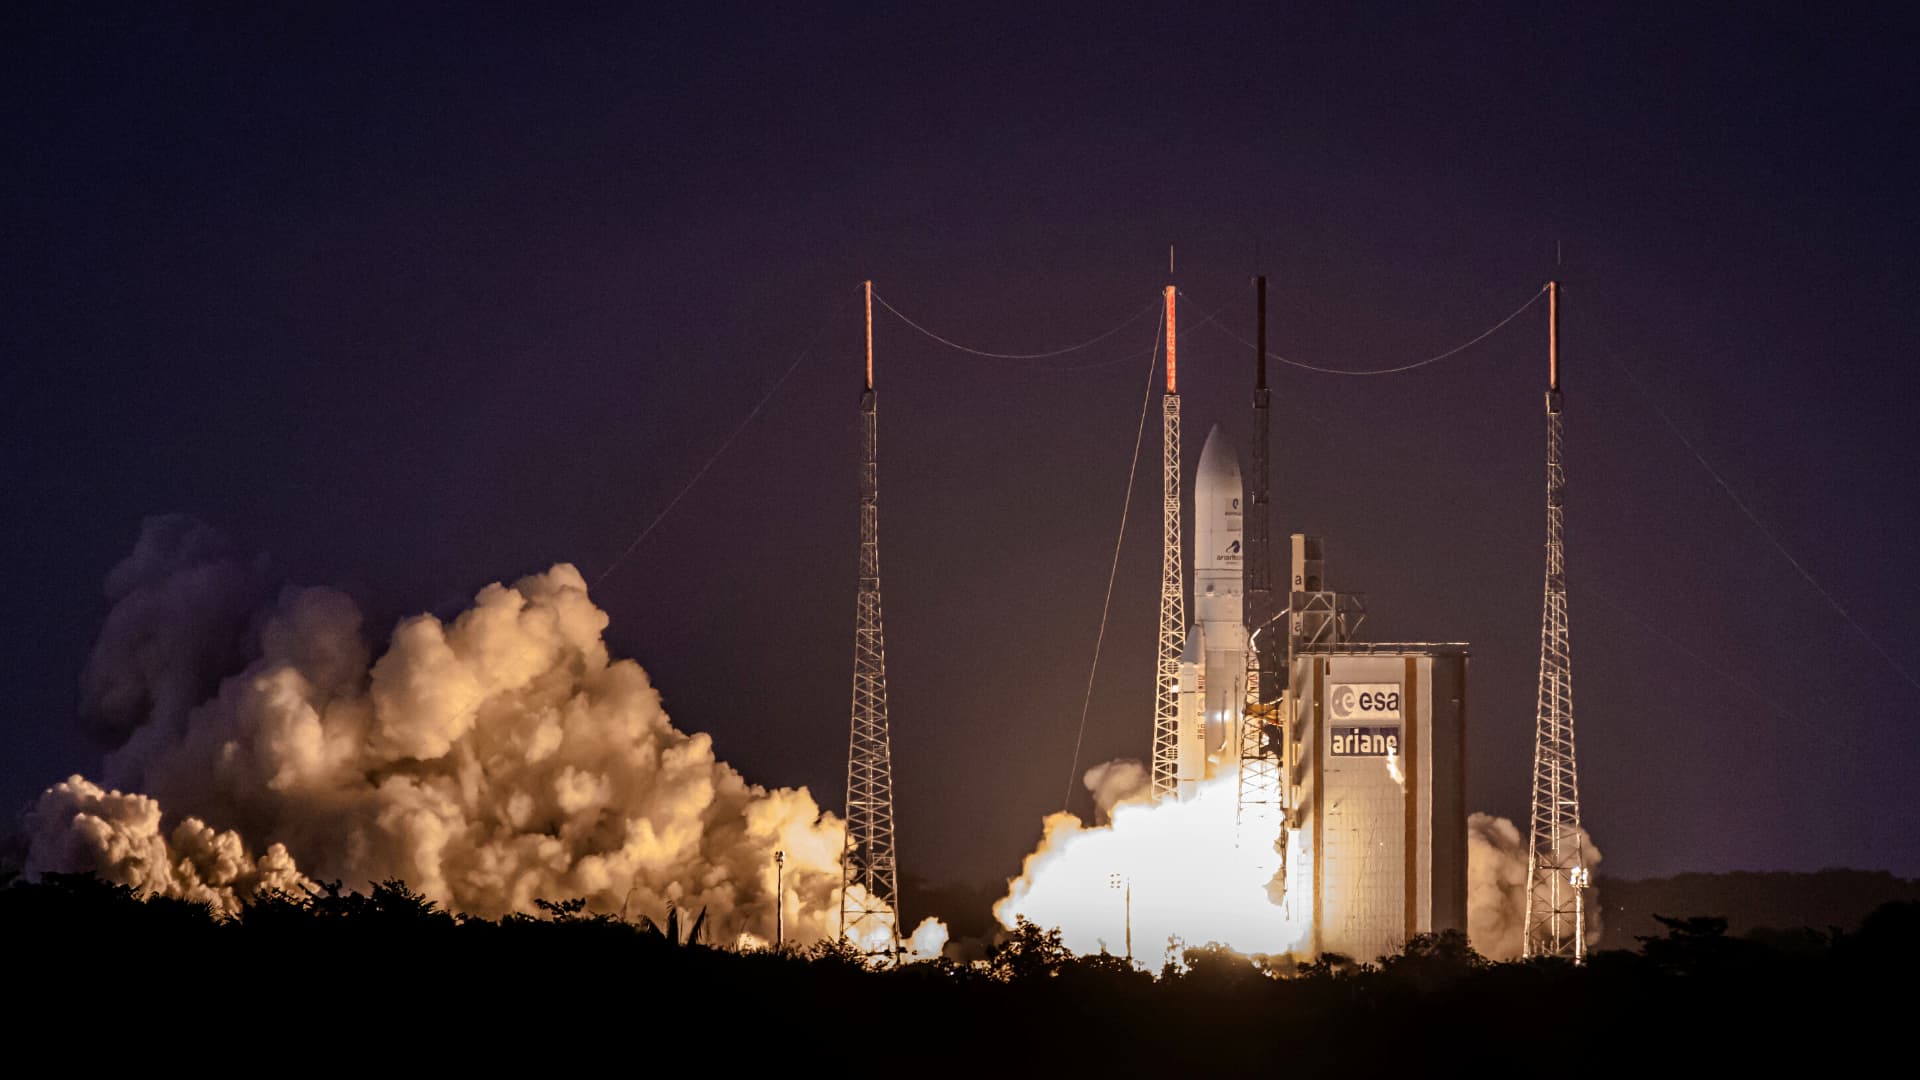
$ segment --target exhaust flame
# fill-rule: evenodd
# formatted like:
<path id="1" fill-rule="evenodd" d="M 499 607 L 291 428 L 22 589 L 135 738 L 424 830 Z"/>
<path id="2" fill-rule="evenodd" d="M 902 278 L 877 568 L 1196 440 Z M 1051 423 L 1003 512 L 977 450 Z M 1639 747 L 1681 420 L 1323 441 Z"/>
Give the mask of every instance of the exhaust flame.
<path id="1" fill-rule="evenodd" d="M 1269 900 L 1269 885 L 1283 866 L 1273 838 L 1235 846 L 1236 781 L 1230 776 L 1203 782 L 1192 799 L 1153 804 L 1138 796 L 1117 796 L 1115 780 L 1129 769 L 1147 775 L 1137 762 L 1116 762 L 1090 769 L 1083 782 L 1102 800 L 1110 799 L 1110 824 L 1090 827 L 1070 812 L 1047 816 L 1041 841 L 994 910 L 995 917 L 1009 929 L 1022 917 L 1042 927 L 1059 927 L 1064 945 L 1078 954 L 1122 953 L 1129 934 L 1126 889 L 1115 887 L 1115 880 L 1131 886 L 1131 934 L 1137 964 L 1155 960 L 1171 941 L 1223 944 L 1248 955 L 1279 954 L 1305 946 L 1309 923 L 1289 905 Z"/>
<path id="2" fill-rule="evenodd" d="M 786 940 L 803 945 L 836 932 L 845 826 L 801 788 L 761 788 L 715 757 L 710 737 L 673 728 L 647 675 L 634 661 L 610 659 L 602 634 L 608 622 L 572 565 L 485 588 L 451 621 L 424 614 L 400 621 L 381 655 L 369 649 L 355 602 L 333 589 L 286 586 L 275 595 L 259 561 L 243 559 L 211 529 L 186 517 L 149 520 L 133 554 L 107 578 L 112 607 L 82 680 L 82 712 L 111 745 L 101 785 L 77 776 L 46 790 L 28 815 L 28 873 L 92 870 L 115 882 L 232 911 L 258 893 L 336 877 L 351 886 L 396 877 L 448 909 L 491 917 L 534 910 L 534 899 L 587 898 L 589 912 L 661 917 L 668 905 L 706 912 L 716 940 L 774 940 L 776 850 L 785 850 Z M 931 919 L 913 933 L 916 949 L 937 951 L 946 929 Z"/>

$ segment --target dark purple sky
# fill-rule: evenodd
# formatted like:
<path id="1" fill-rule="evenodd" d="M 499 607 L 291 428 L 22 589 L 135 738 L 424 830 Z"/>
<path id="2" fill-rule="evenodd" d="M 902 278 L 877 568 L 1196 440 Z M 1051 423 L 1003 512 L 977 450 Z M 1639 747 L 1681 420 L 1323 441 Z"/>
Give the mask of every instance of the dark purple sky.
<path id="1" fill-rule="evenodd" d="M 152 512 L 198 513 L 299 581 L 346 586 L 386 625 L 413 610 L 453 610 L 480 585 L 570 559 L 595 577 L 699 468 L 816 333 L 824 343 L 654 535 L 597 590 L 615 648 L 652 671 L 678 724 L 707 732 L 748 776 L 841 802 L 851 657 L 860 278 L 928 326 L 991 350 L 1041 351 L 1090 337 L 1151 302 L 1174 242 L 1189 326 L 1218 305 L 1234 333 L 1250 334 L 1249 274 L 1271 275 L 1275 349 L 1329 365 L 1374 366 L 1436 353 L 1487 328 L 1557 273 L 1566 281 L 1570 580 L 1584 811 L 1610 874 L 1845 865 L 1920 875 L 1919 692 L 1833 611 L 1692 458 L 1625 374 L 1630 369 L 1766 524 L 1901 668 L 1920 671 L 1915 480 L 1916 41 L 1895 11 L 1679 14 L 1524 6 L 1497 13 L 1089 8 L 1078 14 L 681 6 L 566 17 L 445 9 L 118 11 L 49 4 L 11 10 L 0 45 L 6 318 L 0 321 L 0 557 L 13 581 L 0 614 L 9 749 L 0 759 L 4 806 L 97 759 L 73 720 L 78 672 L 104 610 L 99 583 Z M 988 362 L 944 349 L 879 316 L 884 572 L 902 865 L 925 879 L 985 881 L 1013 873 L 1065 783 L 1145 373 L 1144 360 L 1059 371 L 1146 350 L 1150 321 L 1057 364 Z M 1368 594 L 1374 636 L 1472 642 L 1470 806 L 1518 817 L 1526 806 L 1539 609 L 1544 311 L 1535 309 L 1475 351 L 1411 374 L 1355 380 L 1277 369 L 1275 531 L 1324 534 L 1334 584 Z M 1157 559 L 1152 426 L 1081 765 L 1148 751 Z M 1190 445 L 1216 420 L 1245 443 L 1250 357 L 1212 329 L 1193 329 L 1181 349 Z"/>

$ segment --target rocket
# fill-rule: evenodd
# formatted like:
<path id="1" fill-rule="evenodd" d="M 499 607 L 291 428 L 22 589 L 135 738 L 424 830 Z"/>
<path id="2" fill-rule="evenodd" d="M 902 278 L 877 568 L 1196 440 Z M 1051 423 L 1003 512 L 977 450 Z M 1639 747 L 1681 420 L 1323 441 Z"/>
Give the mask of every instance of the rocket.
<path id="1" fill-rule="evenodd" d="M 1238 766 L 1240 721 L 1244 711 L 1248 642 L 1244 619 L 1245 579 L 1243 540 L 1243 483 L 1237 458 L 1216 424 L 1204 443 L 1194 484 L 1192 622 L 1180 668 L 1180 706 L 1176 774 L 1181 799 L 1189 798 L 1199 782 Z"/>

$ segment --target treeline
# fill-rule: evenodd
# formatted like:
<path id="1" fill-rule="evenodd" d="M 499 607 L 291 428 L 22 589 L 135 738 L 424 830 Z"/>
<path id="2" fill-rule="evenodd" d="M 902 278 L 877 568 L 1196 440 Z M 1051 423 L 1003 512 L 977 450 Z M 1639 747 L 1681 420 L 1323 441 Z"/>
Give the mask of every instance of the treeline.
<path id="1" fill-rule="evenodd" d="M 1719 917 L 1669 918 L 1634 950 L 1599 951 L 1580 967 L 1558 961 L 1488 964 L 1457 933 L 1418 937 L 1399 954 L 1364 963 L 1335 956 L 1302 965 L 1249 959 L 1212 945 L 1176 949 L 1156 974 L 1112 956 L 1072 957 L 1056 932 L 1025 924 L 1000 939 L 978 965 L 944 959 L 875 971 L 842 945 L 739 952 L 707 946 L 697 911 L 633 923 L 585 912 L 578 902 L 542 902 L 540 915 L 490 920 L 450 915 L 396 881 L 359 893 L 329 886 L 310 896 L 264 898 L 227 919 L 180 899 L 146 898 L 86 876 L 53 876 L 0 889 L 0 945 L 14 988 L 15 1049 L 93 1029 L 96 1039 L 68 1044 L 81 1064 L 131 1038 L 178 1038 L 236 1067 L 260 1067 L 252 1053 L 294 1053 L 304 1066 L 377 1062 L 391 1069 L 556 1064 L 556 1055 L 614 1056 L 619 1072 L 813 1073 L 824 1068 L 868 1075 L 1183 1074 L 1194 1069 L 1326 1069 L 1357 1076 L 1420 1069 L 1441 1074 L 1618 1075 L 1695 1058 L 1722 1073 L 1739 1062 L 1779 1069 L 1794 1055 L 1822 1054 L 1836 1064 L 1895 1045 L 1920 949 L 1920 903 L 1886 904 L 1850 931 L 1814 930 L 1753 940 L 1730 936 Z M 101 1057 L 127 1066 L 152 1057 Z M 138 1054 L 169 1054 L 165 1041 Z"/>
<path id="2" fill-rule="evenodd" d="M 1832 869 L 1815 872 L 1753 872 L 1687 873 L 1664 878 L 1634 880 L 1600 877 L 1597 890 L 1605 938 L 1632 944 L 1637 936 L 1656 936 L 1663 931 L 1656 914 L 1682 912 L 1708 912 L 1727 918 L 1730 935 L 1751 936 L 1811 927 L 1826 930 L 1832 927 L 1852 928 L 1882 904 L 1900 901 L 1920 901 L 1920 880 L 1903 879 L 1884 871 Z"/>

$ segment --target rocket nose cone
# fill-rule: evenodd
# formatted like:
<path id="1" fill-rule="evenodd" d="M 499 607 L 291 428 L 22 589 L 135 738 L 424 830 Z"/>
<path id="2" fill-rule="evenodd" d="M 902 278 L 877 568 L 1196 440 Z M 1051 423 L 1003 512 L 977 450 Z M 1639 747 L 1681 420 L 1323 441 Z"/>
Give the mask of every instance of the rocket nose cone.
<path id="1" fill-rule="evenodd" d="M 1237 485 L 1240 479 L 1240 472 L 1236 455 L 1216 422 L 1211 429 L 1204 443 L 1197 470 L 1197 482 L 1204 486 L 1210 481 L 1230 481 Z"/>

